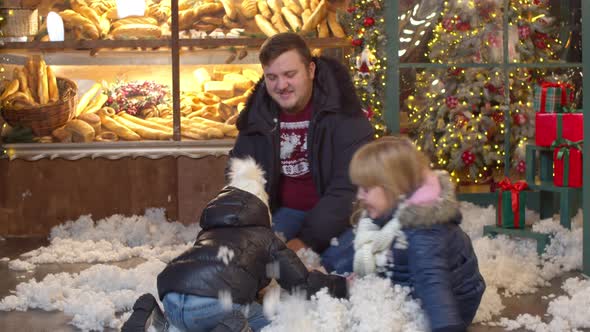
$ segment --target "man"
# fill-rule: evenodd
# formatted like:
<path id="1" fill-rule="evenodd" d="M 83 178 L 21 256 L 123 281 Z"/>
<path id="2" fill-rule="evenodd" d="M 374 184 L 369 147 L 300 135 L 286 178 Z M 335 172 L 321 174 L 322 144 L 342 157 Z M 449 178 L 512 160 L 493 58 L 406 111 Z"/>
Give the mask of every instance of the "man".
<path id="1" fill-rule="evenodd" d="M 258 83 L 237 123 L 239 134 L 229 157 L 253 157 L 264 169 L 267 182 L 265 188 L 269 195 L 274 231 L 285 238 L 288 247 L 295 251 L 309 247 L 322 256 L 322 264 L 328 271 L 347 272 L 352 271 L 353 250 L 352 245 L 353 236 L 349 220 L 356 191 L 348 177 L 348 165 L 356 149 L 373 138 L 372 127 L 363 112 L 347 69 L 337 61 L 323 57 L 313 58 L 303 38 L 295 33 L 282 33 L 272 36 L 262 45 L 259 56 L 264 76 Z"/>

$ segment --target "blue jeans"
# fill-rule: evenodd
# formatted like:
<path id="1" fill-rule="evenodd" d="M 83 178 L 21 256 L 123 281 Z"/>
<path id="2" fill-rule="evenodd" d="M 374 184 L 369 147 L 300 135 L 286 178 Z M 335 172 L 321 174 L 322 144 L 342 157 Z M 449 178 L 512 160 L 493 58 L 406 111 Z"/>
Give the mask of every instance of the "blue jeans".
<path id="1" fill-rule="evenodd" d="M 230 312 L 224 309 L 217 298 L 203 297 L 187 294 L 183 294 L 171 292 L 166 294 L 162 302 L 169 322 L 181 331 L 187 331 L 206 332 L 211 330 Z M 232 304 L 232 310 L 239 311 L 243 313 L 253 331 L 259 331 L 264 327 L 270 323 L 263 315 L 262 306 L 255 302 L 248 305 Z"/>
<path id="2" fill-rule="evenodd" d="M 352 228 L 349 228 L 339 235 L 337 245 L 333 245 L 328 248 L 322 253 L 320 253 L 321 263 L 328 272 L 334 272 L 340 274 L 353 272 L 354 249 L 353 245 L 354 235 Z M 272 215 L 273 231 L 288 241 L 296 237 L 302 228 L 307 212 L 289 208 L 281 207 Z"/>

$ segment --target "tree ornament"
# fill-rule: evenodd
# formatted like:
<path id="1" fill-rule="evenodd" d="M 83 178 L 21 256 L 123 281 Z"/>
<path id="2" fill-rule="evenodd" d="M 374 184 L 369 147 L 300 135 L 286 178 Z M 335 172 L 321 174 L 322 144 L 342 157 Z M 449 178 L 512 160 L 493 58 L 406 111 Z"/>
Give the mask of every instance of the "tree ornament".
<path id="1" fill-rule="evenodd" d="M 520 39 L 525 39 L 529 38 L 531 31 L 530 27 L 527 25 L 523 25 L 518 27 L 518 34 Z"/>
<path id="2" fill-rule="evenodd" d="M 517 164 L 516 166 L 516 170 L 520 173 L 525 173 L 526 169 L 526 162 L 524 160 L 520 160 Z"/>
<path id="3" fill-rule="evenodd" d="M 370 106 L 365 109 L 363 109 L 363 113 L 364 112 L 366 117 L 370 120 L 373 118 L 374 114 L 374 112 L 373 110 Z"/>
<path id="4" fill-rule="evenodd" d="M 457 107 L 458 105 L 458 98 L 453 96 L 448 96 L 445 101 L 447 107 L 452 108 L 450 109 Z"/>
<path id="5" fill-rule="evenodd" d="M 461 156 L 462 160 L 465 165 L 465 166 L 469 166 L 473 164 L 475 161 L 475 155 L 469 150 L 467 150 L 463 152 Z"/>
<path id="6" fill-rule="evenodd" d="M 455 126 L 458 128 L 462 128 L 467 124 L 468 120 L 468 118 L 461 112 L 460 112 L 456 114 L 455 119 Z"/>
<path id="7" fill-rule="evenodd" d="M 361 38 L 357 39 L 353 39 L 351 42 L 352 45 L 356 47 L 358 47 L 362 45 L 363 43 L 363 39 L 359 39 Z"/>
<path id="8" fill-rule="evenodd" d="M 350 6 L 352 7 L 348 7 L 347 10 L 348 13 L 352 14 L 359 8 L 356 6 Z"/>
<path id="9" fill-rule="evenodd" d="M 504 116 L 504 112 L 500 111 L 499 111 L 492 113 L 492 117 L 495 123 L 496 122 L 498 124 L 503 123 L 505 118 Z"/>
<path id="10" fill-rule="evenodd" d="M 363 22 L 363 25 L 366 27 L 370 27 L 374 25 L 375 23 L 375 19 L 372 17 L 366 17 Z"/>
<path id="11" fill-rule="evenodd" d="M 368 47 L 365 47 L 361 53 L 357 58 L 357 62 L 356 64 L 358 72 L 357 75 L 361 77 L 365 78 L 370 75 L 375 60 L 374 56 L 371 52 Z"/>
<path id="12" fill-rule="evenodd" d="M 446 18 L 442 20 L 442 25 L 445 30 L 449 32 L 453 31 L 454 27 L 454 20 L 451 18 Z"/>
<path id="13" fill-rule="evenodd" d="M 527 123 L 527 118 L 525 114 L 521 113 L 515 113 L 517 114 L 513 114 L 513 123 L 519 126 L 521 126 Z"/>

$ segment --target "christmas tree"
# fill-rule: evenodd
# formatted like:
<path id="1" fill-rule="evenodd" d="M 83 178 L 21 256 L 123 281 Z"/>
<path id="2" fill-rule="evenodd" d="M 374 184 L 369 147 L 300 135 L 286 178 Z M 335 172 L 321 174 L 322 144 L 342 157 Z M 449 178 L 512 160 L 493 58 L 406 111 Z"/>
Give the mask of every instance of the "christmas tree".
<path id="1" fill-rule="evenodd" d="M 357 0 L 352 2 L 342 19 L 347 25 L 353 48 L 352 54 L 347 56 L 354 83 L 365 113 L 373 125 L 377 137 L 385 135 L 388 131 L 382 115 L 385 86 L 386 37 L 384 31 L 385 20 L 383 16 L 383 0 Z"/>
<path id="2" fill-rule="evenodd" d="M 447 69 L 425 69 L 417 74 L 414 93 L 405 102 L 410 118 L 410 134 L 417 144 L 431 159 L 435 167 L 448 170 L 455 181 L 460 182 L 478 183 L 489 177 L 495 169 L 499 170 L 510 166 L 514 171 L 524 173 L 524 145 L 534 135 L 533 85 L 545 76 L 544 70 L 524 67 L 509 69 L 509 88 L 504 87 L 505 77 L 501 68 L 452 66 Z M 503 0 L 452 0 L 445 2 L 438 22 L 434 28 L 428 46 L 427 57 L 431 63 L 450 64 L 481 64 L 500 63 L 504 61 Z M 508 61 L 515 63 L 539 63 L 557 61 L 561 46 L 557 38 L 557 25 L 550 15 L 547 0 L 510 0 L 508 12 Z M 510 129 L 511 165 L 504 166 L 505 156 L 506 124 Z M 505 102 L 508 95 L 509 103 Z"/>

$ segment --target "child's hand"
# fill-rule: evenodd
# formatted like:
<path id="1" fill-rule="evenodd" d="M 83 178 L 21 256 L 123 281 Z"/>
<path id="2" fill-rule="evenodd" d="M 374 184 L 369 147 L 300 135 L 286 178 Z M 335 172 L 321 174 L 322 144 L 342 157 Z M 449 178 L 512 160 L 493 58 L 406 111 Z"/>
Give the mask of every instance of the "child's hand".
<path id="1" fill-rule="evenodd" d="M 354 283 L 356 279 L 356 275 L 355 273 L 351 273 L 346 277 L 346 281 L 348 289 L 350 289 Z"/>

